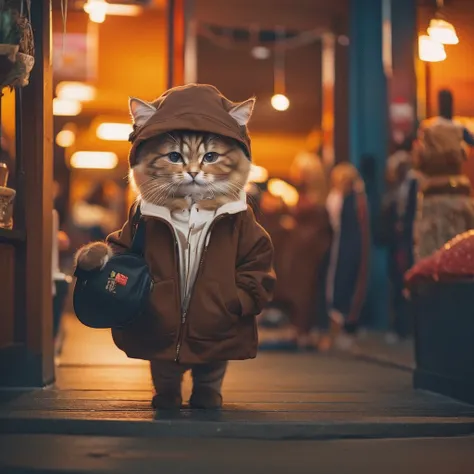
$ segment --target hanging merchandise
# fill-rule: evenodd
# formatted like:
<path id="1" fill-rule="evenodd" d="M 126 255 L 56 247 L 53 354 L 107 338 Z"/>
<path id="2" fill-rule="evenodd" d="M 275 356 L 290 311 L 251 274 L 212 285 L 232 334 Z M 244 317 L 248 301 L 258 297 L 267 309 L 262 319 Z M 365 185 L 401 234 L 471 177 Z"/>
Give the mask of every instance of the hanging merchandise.
<path id="1" fill-rule="evenodd" d="M 34 44 L 30 12 L 31 0 L 0 0 L 0 91 L 7 87 L 11 89 L 15 87 L 23 87 L 29 84 L 29 76 L 34 64 Z"/>

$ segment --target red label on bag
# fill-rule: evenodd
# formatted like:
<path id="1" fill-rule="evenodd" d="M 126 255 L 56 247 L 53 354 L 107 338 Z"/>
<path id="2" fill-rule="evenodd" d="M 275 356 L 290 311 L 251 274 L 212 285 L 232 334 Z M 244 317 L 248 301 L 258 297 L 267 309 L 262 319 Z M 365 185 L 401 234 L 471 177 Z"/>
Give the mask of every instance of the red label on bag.
<path id="1" fill-rule="evenodd" d="M 127 284 L 128 278 L 128 277 L 122 274 L 118 273 L 115 278 L 115 282 L 119 285 L 124 286 Z"/>

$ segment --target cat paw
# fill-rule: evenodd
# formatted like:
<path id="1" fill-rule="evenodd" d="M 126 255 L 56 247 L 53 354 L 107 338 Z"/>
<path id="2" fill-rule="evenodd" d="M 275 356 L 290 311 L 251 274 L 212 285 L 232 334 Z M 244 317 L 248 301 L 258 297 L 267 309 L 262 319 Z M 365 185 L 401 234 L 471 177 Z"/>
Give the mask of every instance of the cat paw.
<path id="1" fill-rule="evenodd" d="M 103 268 L 113 254 L 112 250 L 105 242 L 94 242 L 83 247 L 76 253 L 76 263 L 79 268 L 88 271 Z"/>

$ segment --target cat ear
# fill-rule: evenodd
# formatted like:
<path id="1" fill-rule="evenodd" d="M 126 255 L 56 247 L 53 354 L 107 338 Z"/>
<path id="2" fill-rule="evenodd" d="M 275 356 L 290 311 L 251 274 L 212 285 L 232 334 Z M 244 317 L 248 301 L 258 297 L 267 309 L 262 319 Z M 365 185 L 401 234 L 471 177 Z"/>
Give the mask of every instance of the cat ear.
<path id="1" fill-rule="evenodd" d="M 129 109 L 132 119 L 133 123 L 138 127 L 144 125 L 152 115 L 156 112 L 156 108 L 150 104 L 146 102 L 136 98 L 129 98 Z"/>
<path id="2" fill-rule="evenodd" d="M 251 98 L 235 106 L 229 110 L 229 114 L 236 120 L 239 125 L 244 126 L 248 123 L 252 114 L 254 108 L 255 102 L 255 98 Z"/>

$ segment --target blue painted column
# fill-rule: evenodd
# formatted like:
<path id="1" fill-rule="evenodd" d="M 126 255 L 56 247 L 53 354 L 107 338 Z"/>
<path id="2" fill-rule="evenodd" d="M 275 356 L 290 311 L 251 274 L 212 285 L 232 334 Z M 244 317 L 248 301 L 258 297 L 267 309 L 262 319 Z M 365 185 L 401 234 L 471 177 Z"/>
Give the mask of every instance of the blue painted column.
<path id="1" fill-rule="evenodd" d="M 416 90 L 415 59 L 417 29 L 416 22 L 416 3 L 412 0 L 350 0 L 350 41 L 349 108 L 350 160 L 359 168 L 366 179 L 367 190 L 373 223 L 375 228 L 375 218 L 379 210 L 384 188 L 384 177 L 385 165 L 394 137 L 402 131 L 406 134 L 413 130 L 415 123 Z M 386 251 L 372 244 L 368 298 L 362 316 L 362 322 L 376 329 L 387 329 L 390 323 L 389 316 L 389 292 L 387 258 Z M 400 123 L 400 117 L 396 118 L 394 113 L 401 104 L 411 106 L 413 110 L 412 123 L 404 117 L 405 122 Z M 384 65 L 383 20 L 388 21 L 389 42 L 385 44 L 385 70 Z"/>
<path id="2" fill-rule="evenodd" d="M 379 210 L 383 189 L 383 179 L 389 141 L 387 80 L 384 73 L 382 57 L 382 0 L 350 0 L 349 99 L 349 107 L 350 161 L 358 167 L 365 179 L 371 214 L 373 223 Z M 377 329 L 386 329 L 389 324 L 389 294 L 387 264 L 385 250 L 372 245 L 369 284 L 367 300 L 361 319 L 361 323 Z"/>

